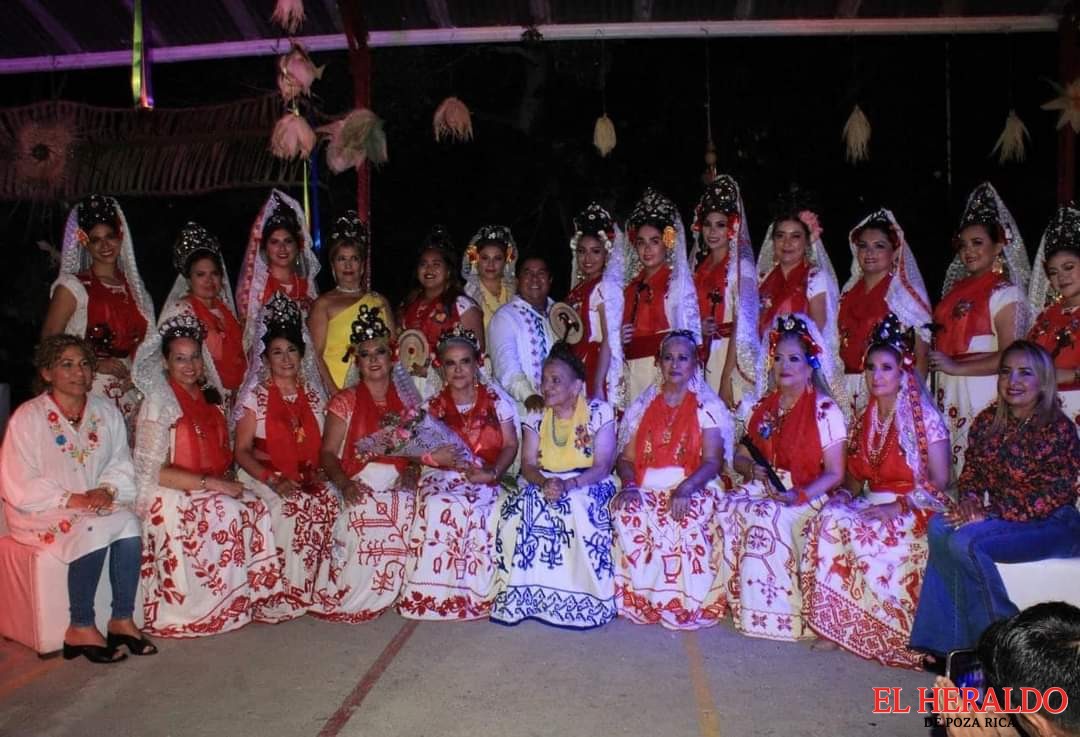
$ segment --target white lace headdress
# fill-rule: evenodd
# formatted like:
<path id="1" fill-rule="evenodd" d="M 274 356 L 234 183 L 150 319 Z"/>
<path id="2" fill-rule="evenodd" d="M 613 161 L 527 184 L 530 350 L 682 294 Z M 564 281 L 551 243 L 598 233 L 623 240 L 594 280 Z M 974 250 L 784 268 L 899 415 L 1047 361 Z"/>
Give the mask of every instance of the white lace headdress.
<path id="1" fill-rule="evenodd" d="M 1035 313 L 1039 313 L 1046 309 L 1058 295 L 1051 286 L 1046 274 L 1046 260 L 1055 253 L 1064 250 L 1080 255 L 1080 211 L 1074 203 L 1059 207 L 1042 236 L 1032 272 L 1029 300 Z"/>
<path id="2" fill-rule="evenodd" d="M 483 225 L 473 237 L 465 250 L 462 261 L 461 274 L 465 284 L 464 289 L 465 293 L 480 305 L 484 303 L 478 266 L 480 245 L 481 243 L 494 241 L 505 245 L 506 257 L 502 277 L 502 283 L 508 295 L 512 297 L 516 292 L 515 266 L 518 256 L 516 245 L 510 228 L 503 225 Z"/>
<path id="3" fill-rule="evenodd" d="M 626 264 L 625 277 L 628 283 L 639 275 L 643 267 L 634 246 L 637 230 L 644 225 L 652 225 L 660 228 L 671 271 L 665 302 L 665 310 L 672 330 L 688 330 L 696 336 L 696 341 L 700 343 L 701 323 L 696 293 L 688 263 L 686 233 L 682 219 L 675 204 L 665 196 L 651 188 L 647 188 L 627 219 L 626 232 Z"/>
<path id="4" fill-rule="evenodd" d="M 733 416 L 724 403 L 705 380 L 700 362 L 688 383 L 688 390 L 695 394 L 699 405 L 716 419 L 723 439 L 724 465 L 729 467 L 732 462 L 734 451 L 735 427 Z M 617 451 L 621 453 L 633 440 L 639 428 L 644 414 L 652 402 L 662 391 L 662 379 L 658 377 L 656 381 L 630 403 L 619 426 Z M 681 333 L 673 333 L 663 341 L 662 345 L 671 339 L 679 337 Z M 685 331 L 682 337 L 690 337 Z"/>
<path id="5" fill-rule="evenodd" d="M 736 394 L 751 394 L 756 388 L 754 373 L 761 346 L 757 328 L 759 309 L 758 283 L 748 220 L 738 184 L 730 175 L 722 174 L 708 184 L 695 210 L 692 227 L 694 239 L 690 262 L 693 268 L 708 256 L 701 232 L 705 218 L 710 212 L 736 213 L 738 218 L 729 248 L 735 250 L 728 260 L 727 285 L 737 284 L 735 307 L 738 314 L 735 327 L 737 371 L 732 374 Z"/>
<path id="6" fill-rule="evenodd" d="M 257 327 L 262 295 L 270 273 L 262 245 L 264 233 L 278 221 L 300 230 L 303 242 L 298 245 L 298 273 L 306 280 L 308 298 L 314 300 L 317 295 L 316 278 L 320 268 L 302 206 L 294 199 L 274 188 L 253 222 L 237 285 L 236 296 L 237 313 L 243 325 L 245 350 L 249 350 L 254 343 L 254 333 Z"/>
<path id="7" fill-rule="evenodd" d="M 844 294 L 856 286 L 864 276 L 857 257 L 856 236 L 860 230 L 871 224 L 886 224 L 896 239 L 896 250 L 894 256 L 894 276 L 887 289 L 885 300 L 890 311 L 897 316 L 903 325 L 913 328 L 922 340 L 929 343 L 931 338 L 932 311 L 926 287 L 914 255 L 898 222 L 890 210 L 882 208 L 863 218 L 849 233 L 849 243 L 852 253 L 851 275 L 840 294 Z"/>

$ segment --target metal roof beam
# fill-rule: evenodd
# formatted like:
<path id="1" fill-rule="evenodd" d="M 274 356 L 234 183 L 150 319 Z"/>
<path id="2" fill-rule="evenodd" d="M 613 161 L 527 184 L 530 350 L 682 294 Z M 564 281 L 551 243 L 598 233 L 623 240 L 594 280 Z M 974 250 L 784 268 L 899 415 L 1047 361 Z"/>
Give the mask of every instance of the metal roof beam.
<path id="1" fill-rule="evenodd" d="M 582 24 L 557 24 L 537 27 L 546 42 L 594 40 L 598 38 L 648 40 L 679 38 L 879 35 L 930 35 L 1036 33 L 1057 32 L 1059 18 L 1052 15 L 1026 16 L 932 17 L 826 19 Z M 485 27 L 372 31 L 369 38 L 370 47 L 505 43 L 521 43 L 521 26 L 491 26 Z M 268 38 L 247 41 L 152 48 L 148 52 L 153 63 L 162 63 L 283 54 L 289 49 L 289 39 Z M 0 59 L 0 75 L 64 69 L 124 66 L 131 64 L 130 50 Z M 347 42 L 343 34 L 300 37 L 296 39 L 312 52 L 346 50 Z"/>

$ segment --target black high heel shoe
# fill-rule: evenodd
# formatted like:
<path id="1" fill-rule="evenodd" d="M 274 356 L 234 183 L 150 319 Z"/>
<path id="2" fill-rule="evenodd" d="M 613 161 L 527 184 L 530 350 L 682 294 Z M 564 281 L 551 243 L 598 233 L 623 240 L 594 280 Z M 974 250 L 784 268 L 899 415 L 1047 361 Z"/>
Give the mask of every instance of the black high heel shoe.
<path id="1" fill-rule="evenodd" d="M 93 663 L 104 664 L 120 662 L 126 659 L 128 655 L 120 653 L 120 657 L 115 657 L 118 653 L 111 643 L 107 646 L 91 645 L 73 645 L 63 642 L 63 658 L 68 661 L 82 656 Z"/>
<path id="2" fill-rule="evenodd" d="M 137 656 L 144 656 L 157 654 L 158 650 L 155 644 L 145 637 L 139 638 L 127 635 L 109 632 L 107 635 L 107 643 L 110 648 L 119 649 L 121 646 L 126 647 L 131 654 Z"/>

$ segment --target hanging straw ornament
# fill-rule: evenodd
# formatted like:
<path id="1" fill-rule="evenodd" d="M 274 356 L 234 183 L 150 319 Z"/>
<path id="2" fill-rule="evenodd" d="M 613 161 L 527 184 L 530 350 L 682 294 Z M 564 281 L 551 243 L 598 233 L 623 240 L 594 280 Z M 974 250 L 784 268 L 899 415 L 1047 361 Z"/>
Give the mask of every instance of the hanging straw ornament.
<path id="1" fill-rule="evenodd" d="M 871 135 L 871 128 L 870 123 L 860 107 L 856 103 L 843 129 L 842 135 L 846 148 L 846 160 L 850 163 L 856 163 L 869 160 L 869 146 Z"/>
<path id="2" fill-rule="evenodd" d="M 471 114 L 468 108 L 459 98 L 452 96 L 445 99 L 437 108 L 433 117 L 433 130 L 436 141 L 440 142 L 446 139 L 461 142 L 471 141 L 473 137 Z"/>
<path id="3" fill-rule="evenodd" d="M 305 13 L 303 4 L 303 0 L 277 0 L 274 10 L 270 19 L 290 34 L 295 34 L 303 23 L 305 19 Z"/>
<path id="4" fill-rule="evenodd" d="M 607 157 L 615 147 L 617 142 L 616 133 L 613 122 L 605 113 L 597 119 L 594 128 L 593 143 L 602 157 Z"/>
<path id="5" fill-rule="evenodd" d="M 1074 132 L 1080 134 L 1080 76 L 1064 87 L 1053 81 L 1049 82 L 1060 95 L 1040 106 L 1042 110 L 1061 110 L 1056 128 L 1060 130 L 1067 124 L 1071 126 Z"/>
<path id="6" fill-rule="evenodd" d="M 309 156 L 316 143 L 316 135 L 306 120 L 296 111 L 289 111 L 276 123 L 271 136 L 270 150 L 273 155 L 279 158 L 291 160 L 301 156 L 305 158 Z"/>
<path id="7" fill-rule="evenodd" d="M 327 149 L 327 164 L 334 173 L 341 173 L 350 168 L 358 168 L 366 161 L 378 165 L 386 162 L 388 158 L 387 143 L 382 120 L 369 109 L 362 108 L 351 111 L 346 117 L 318 128 L 319 133 L 329 138 Z"/>
<path id="8" fill-rule="evenodd" d="M 301 96 L 308 96 L 313 82 L 317 79 L 321 79 L 325 67 L 316 67 L 304 47 L 300 44 L 294 41 L 289 52 L 278 59 L 278 87 L 284 101 L 289 103 Z"/>
<path id="9" fill-rule="evenodd" d="M 998 154 L 998 163 L 1003 165 L 1009 162 L 1022 163 L 1026 158 L 1026 150 L 1025 139 L 1030 140 L 1030 136 L 1025 124 L 1018 116 L 1015 110 L 1010 110 L 1003 130 L 990 154 Z"/>

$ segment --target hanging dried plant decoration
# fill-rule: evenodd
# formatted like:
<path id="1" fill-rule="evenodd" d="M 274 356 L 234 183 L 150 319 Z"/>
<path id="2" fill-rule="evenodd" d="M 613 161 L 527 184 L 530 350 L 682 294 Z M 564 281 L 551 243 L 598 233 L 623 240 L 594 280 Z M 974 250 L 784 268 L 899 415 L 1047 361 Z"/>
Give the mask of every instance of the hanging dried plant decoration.
<path id="1" fill-rule="evenodd" d="M 327 149 L 327 164 L 334 173 L 340 173 L 350 168 L 359 168 L 366 160 L 378 166 L 388 160 L 387 142 L 382 120 L 371 110 L 362 108 L 351 111 L 346 117 L 318 128 L 318 132 L 329 137 Z"/>
<path id="2" fill-rule="evenodd" d="M 615 147 L 617 142 L 616 133 L 613 122 L 605 113 L 597 119 L 594 127 L 593 144 L 596 148 L 602 157 L 608 156 Z"/>
<path id="3" fill-rule="evenodd" d="M 853 109 L 843 128 L 842 137 L 845 143 L 846 151 L 845 159 L 850 163 L 858 163 L 869 159 L 869 145 L 871 137 L 871 124 L 857 103 Z"/>
<path id="4" fill-rule="evenodd" d="M 274 22 L 290 34 L 294 34 L 299 30 L 305 19 L 305 14 L 303 0 L 277 0 L 271 19 Z"/>
<path id="5" fill-rule="evenodd" d="M 1056 126 L 1059 130 L 1069 123 L 1075 134 L 1080 134 L 1080 76 L 1064 86 L 1052 81 L 1050 83 L 1059 94 L 1059 96 L 1041 105 L 1042 110 L 1060 110 L 1060 115 Z"/>
<path id="6" fill-rule="evenodd" d="M 473 137 L 471 114 L 468 108 L 459 98 L 452 96 L 445 99 L 437 108 L 433 117 L 433 128 L 435 140 L 440 142 L 446 139 L 461 142 L 471 141 Z"/>
<path id="7" fill-rule="evenodd" d="M 1003 165 L 1010 162 L 1020 163 L 1026 160 L 1026 145 L 1025 140 L 1031 140 L 1027 127 L 1018 116 L 1015 110 L 1010 110 L 1006 120 L 1004 128 L 997 140 L 991 154 L 998 154 L 998 163 Z"/>
<path id="8" fill-rule="evenodd" d="M 290 111 L 284 114 L 275 125 L 271 136 L 270 151 L 276 157 L 289 160 L 301 157 L 305 158 L 309 156 L 316 142 L 316 135 L 306 120 L 296 112 Z"/>

